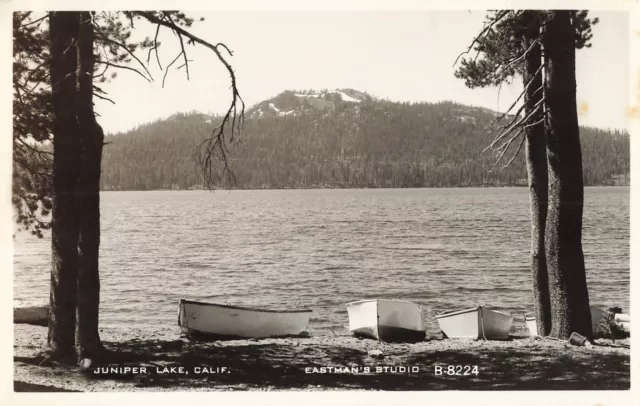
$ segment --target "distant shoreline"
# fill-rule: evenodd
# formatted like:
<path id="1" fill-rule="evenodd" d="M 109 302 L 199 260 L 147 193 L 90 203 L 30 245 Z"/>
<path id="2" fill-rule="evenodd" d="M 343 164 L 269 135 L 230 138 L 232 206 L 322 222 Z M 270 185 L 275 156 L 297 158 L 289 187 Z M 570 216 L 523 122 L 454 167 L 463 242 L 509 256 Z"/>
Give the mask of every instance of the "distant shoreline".
<path id="1" fill-rule="evenodd" d="M 165 189 L 101 189 L 100 192 L 142 192 L 165 191 L 185 192 L 186 191 L 249 191 L 272 190 L 387 190 L 392 189 L 396 190 L 411 189 L 495 189 L 518 188 L 528 188 L 528 185 L 503 185 L 499 186 L 466 186 L 444 187 L 328 187 L 294 187 L 272 188 L 221 188 L 223 187 L 208 189 L 199 188 L 177 189 L 173 189 L 169 188 Z M 604 187 L 608 188 L 619 187 L 631 187 L 630 183 L 625 185 L 585 185 L 584 188 L 599 188 Z"/>

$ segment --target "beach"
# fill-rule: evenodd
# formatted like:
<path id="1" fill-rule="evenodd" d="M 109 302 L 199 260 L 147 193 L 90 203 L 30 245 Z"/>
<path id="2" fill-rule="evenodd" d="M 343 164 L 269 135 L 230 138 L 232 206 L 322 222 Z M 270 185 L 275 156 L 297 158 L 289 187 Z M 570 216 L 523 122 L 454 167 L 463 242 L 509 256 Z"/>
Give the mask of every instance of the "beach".
<path id="1" fill-rule="evenodd" d="M 599 339 L 589 346 L 577 347 L 561 341 L 528 337 L 499 341 L 429 337 L 423 342 L 394 344 L 344 335 L 338 335 L 201 342 L 181 337 L 178 329 L 103 328 L 100 335 L 108 352 L 108 364 L 82 372 L 77 367 L 44 361 L 38 354 L 46 340 L 47 327 L 18 324 L 14 327 L 14 391 L 113 391 L 120 392 L 143 391 L 324 390 L 383 390 L 388 391 L 469 390 L 580 390 L 630 389 L 630 339 L 617 340 Z"/>

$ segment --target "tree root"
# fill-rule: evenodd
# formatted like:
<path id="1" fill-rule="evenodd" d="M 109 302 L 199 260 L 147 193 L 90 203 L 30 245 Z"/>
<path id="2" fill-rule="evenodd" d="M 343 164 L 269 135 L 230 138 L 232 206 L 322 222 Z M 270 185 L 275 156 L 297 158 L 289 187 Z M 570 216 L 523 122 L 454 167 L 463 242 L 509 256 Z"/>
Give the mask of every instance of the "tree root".
<path id="1" fill-rule="evenodd" d="M 57 364 L 72 365 L 76 364 L 76 357 L 74 349 L 65 349 L 57 348 L 47 345 L 36 355 L 35 359 L 39 361 L 38 366 L 48 366 Z"/>

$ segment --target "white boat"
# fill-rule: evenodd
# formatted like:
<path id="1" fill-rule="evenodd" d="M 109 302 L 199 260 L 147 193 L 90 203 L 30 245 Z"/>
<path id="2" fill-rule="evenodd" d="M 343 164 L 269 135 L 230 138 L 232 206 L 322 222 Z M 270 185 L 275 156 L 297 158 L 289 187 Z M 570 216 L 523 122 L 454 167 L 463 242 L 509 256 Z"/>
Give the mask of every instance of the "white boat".
<path id="1" fill-rule="evenodd" d="M 535 315 L 532 313 L 527 313 L 523 316 L 525 317 L 525 322 L 531 336 L 537 336 L 537 325 Z"/>
<path id="2" fill-rule="evenodd" d="M 600 327 L 600 323 L 607 312 L 606 310 L 595 306 L 590 306 L 591 314 L 591 331 L 595 334 Z M 618 313 L 613 318 L 616 324 L 626 333 L 631 333 L 631 318 L 628 314 Z M 531 313 L 526 313 L 524 316 L 530 333 L 532 337 L 538 337 L 538 327 L 535 316 Z"/>
<path id="3" fill-rule="evenodd" d="M 615 314 L 614 316 L 614 320 L 620 329 L 626 333 L 630 334 L 631 333 L 630 328 L 630 316 L 629 314 L 625 314 L 619 313 L 621 314 Z"/>
<path id="4" fill-rule="evenodd" d="M 594 335 L 598 331 L 600 323 L 607 312 L 606 310 L 595 306 L 590 306 L 591 316 L 592 331 Z M 630 314 L 623 314 L 619 313 L 614 315 L 614 321 L 622 331 L 630 334 Z M 535 317 L 532 313 L 527 313 L 525 316 L 525 320 L 531 336 L 538 336 L 537 331 L 537 325 Z"/>
<path id="5" fill-rule="evenodd" d="M 590 307 L 591 312 L 592 330 L 594 334 L 598 331 L 600 323 L 607 312 L 607 310 L 594 306 Z M 614 323 L 623 331 L 630 334 L 630 314 L 616 313 L 614 316 Z"/>
<path id="6" fill-rule="evenodd" d="M 182 332 L 192 336 L 204 335 L 220 339 L 245 338 L 260 338 L 299 335 L 306 331 L 312 311 L 308 309 L 298 310 L 272 310 L 199 302 L 182 299 L 180 302 L 178 322 Z"/>
<path id="7" fill-rule="evenodd" d="M 13 313 L 14 323 L 21 324 L 31 324 L 36 325 L 47 326 L 48 324 L 49 308 L 48 304 L 43 306 L 34 306 L 15 308 Z"/>
<path id="8" fill-rule="evenodd" d="M 513 322 L 513 316 L 509 313 L 499 311 L 483 306 L 477 306 L 467 309 L 436 314 L 436 318 L 439 324 L 441 331 L 449 338 L 459 338 L 463 337 L 493 339 L 507 339 Z"/>
<path id="9" fill-rule="evenodd" d="M 372 338 L 387 342 L 410 342 L 423 341 L 426 334 L 421 306 L 416 303 L 407 301 L 384 299 L 374 299 L 350 302 L 346 304 L 349 320 L 349 329 L 355 336 Z"/>

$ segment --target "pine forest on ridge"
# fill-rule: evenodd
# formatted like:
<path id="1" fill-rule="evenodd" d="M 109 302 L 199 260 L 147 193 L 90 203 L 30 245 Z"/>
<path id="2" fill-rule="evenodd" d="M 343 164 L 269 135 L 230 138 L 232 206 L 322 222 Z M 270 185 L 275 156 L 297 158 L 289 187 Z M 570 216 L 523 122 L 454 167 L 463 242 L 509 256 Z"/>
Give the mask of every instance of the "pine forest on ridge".
<path id="1" fill-rule="evenodd" d="M 527 175 L 522 154 L 506 168 L 504 160 L 496 165 L 496 155 L 490 151 L 483 152 L 497 131 L 494 121 L 498 113 L 488 109 L 463 105 L 452 102 L 426 103 L 390 102 L 350 88 L 330 91 L 286 91 L 249 109 L 242 134 L 238 141 L 229 146 L 230 168 L 235 176 L 234 189 L 292 188 L 361 188 L 527 186 Z M 101 190 L 202 189 L 201 173 L 195 163 L 194 152 L 200 141 L 207 137 L 220 118 L 197 112 L 176 114 L 138 127 L 128 132 L 108 135 L 105 140 Z M 629 135 L 623 131 L 580 127 L 585 185 L 628 185 L 630 164 Z"/>

